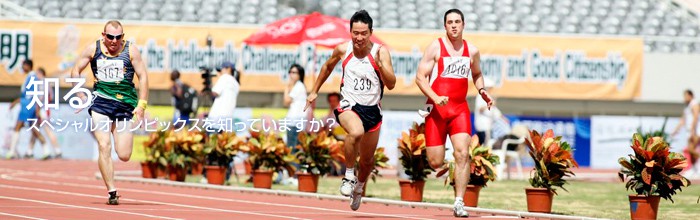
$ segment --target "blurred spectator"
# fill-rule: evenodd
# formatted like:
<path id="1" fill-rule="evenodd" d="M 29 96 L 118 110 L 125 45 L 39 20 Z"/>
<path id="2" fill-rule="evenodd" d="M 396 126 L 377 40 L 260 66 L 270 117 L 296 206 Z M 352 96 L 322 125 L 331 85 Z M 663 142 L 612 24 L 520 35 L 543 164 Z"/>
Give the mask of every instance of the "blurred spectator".
<path id="1" fill-rule="evenodd" d="M 227 120 L 232 120 L 229 122 L 233 123 L 234 113 L 240 89 L 239 81 L 240 77 L 237 71 L 234 70 L 236 66 L 232 63 L 227 61 L 222 63 L 220 67 L 217 68 L 217 73 L 218 79 L 212 88 L 212 92 L 211 93 L 214 100 L 209 113 L 208 118 L 211 119 L 214 125 L 228 123 Z"/>
<path id="2" fill-rule="evenodd" d="M 39 67 L 36 72 L 37 76 L 37 80 L 43 81 L 45 88 L 46 86 L 45 94 L 48 98 L 48 103 L 54 103 L 54 86 L 58 86 L 44 80 L 46 77 L 46 73 L 45 68 Z M 58 159 L 62 158 L 62 152 L 56 136 L 53 130 L 50 126 L 42 126 L 46 135 L 49 139 L 52 146 L 54 150 L 54 155 L 53 157 Z M 37 111 L 39 111 L 38 117 L 37 124 L 43 124 L 45 120 L 49 123 L 52 123 L 50 118 L 51 114 L 50 109 L 47 104 Z M 51 150 L 48 147 L 48 145 L 43 145 L 43 155 L 40 159 L 45 160 L 50 159 L 52 156 Z M 33 147 L 37 138 L 35 135 L 31 135 L 29 146 Z M 39 99 L 44 100 L 43 95 L 40 95 Z M 39 90 L 44 90 L 44 87 L 40 87 Z"/>
<path id="3" fill-rule="evenodd" d="M 172 96 L 172 102 L 175 108 L 172 125 L 174 129 L 179 129 L 189 124 L 190 117 L 194 112 L 196 115 L 197 104 L 198 106 L 197 94 L 196 90 L 192 88 L 188 85 L 184 83 L 180 80 L 180 72 L 177 70 L 173 70 L 170 77 L 173 83 L 170 92 Z"/>
<path id="4" fill-rule="evenodd" d="M 298 131 L 299 129 L 297 124 L 300 120 L 307 119 L 310 110 L 304 111 L 304 108 L 306 104 L 307 92 L 304 83 L 305 72 L 303 67 L 298 64 L 292 64 L 289 70 L 288 84 L 285 88 L 284 95 L 284 106 L 289 108 L 286 118 L 293 125 L 287 133 L 287 145 L 293 149 L 298 144 Z M 305 129 L 305 124 L 301 124 L 301 130 Z"/>
<path id="5" fill-rule="evenodd" d="M 325 121 L 325 119 L 331 118 L 335 118 L 335 116 L 333 112 L 339 105 L 340 103 L 340 94 L 336 92 L 334 92 L 327 95 L 327 100 L 329 104 L 329 110 L 327 114 L 324 118 L 324 123 Z"/>
<path id="6" fill-rule="evenodd" d="M 696 148 L 700 141 L 700 127 L 698 124 L 698 118 L 700 114 L 700 106 L 697 100 L 695 100 L 693 92 L 689 89 L 684 91 L 684 101 L 686 105 L 683 112 L 682 117 L 679 123 L 672 133 L 672 137 L 676 135 L 683 126 L 688 130 L 689 134 L 688 143 L 685 150 L 690 155 L 689 165 L 691 168 L 686 171 L 684 175 L 690 178 L 700 176 L 700 167 L 696 164 L 698 159 L 699 155 Z"/>

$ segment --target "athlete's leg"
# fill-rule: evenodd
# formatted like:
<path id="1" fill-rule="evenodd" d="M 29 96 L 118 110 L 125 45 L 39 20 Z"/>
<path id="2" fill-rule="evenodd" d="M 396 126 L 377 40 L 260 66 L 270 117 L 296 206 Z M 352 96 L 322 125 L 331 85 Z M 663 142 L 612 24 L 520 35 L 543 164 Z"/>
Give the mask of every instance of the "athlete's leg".
<path id="1" fill-rule="evenodd" d="M 116 152 L 118 155 L 119 159 L 125 162 L 129 160 L 131 156 L 133 147 L 133 135 L 131 131 L 133 124 L 130 120 L 126 120 L 120 119 L 115 122 L 115 129 L 111 131 L 114 137 Z"/>
<path id="2" fill-rule="evenodd" d="M 30 136 L 29 144 L 27 145 L 27 149 L 26 154 L 28 155 L 32 155 L 33 157 L 33 149 L 35 145 L 37 138 L 37 136 L 32 132 Z"/>
<path id="3" fill-rule="evenodd" d="M 364 128 L 362 122 L 357 114 L 351 111 L 345 111 L 339 115 L 340 124 L 347 132 L 344 146 L 345 150 L 346 166 L 349 168 L 354 168 L 355 166 L 358 150 L 360 147 L 360 141 L 364 133 Z"/>
<path id="4" fill-rule="evenodd" d="M 109 117 L 93 111 L 92 114 L 92 122 L 97 129 L 93 132 L 98 143 L 99 154 L 98 159 L 98 165 L 103 179 L 108 191 L 112 191 L 116 190 L 113 179 L 113 163 L 111 157 L 111 138 L 110 140 L 111 133 L 110 131 L 114 129 L 114 124 L 111 122 Z M 105 124 L 109 124 L 108 128 L 109 130 L 104 129 Z"/>
<path id="5" fill-rule="evenodd" d="M 351 197 L 351 201 L 350 206 L 352 210 L 358 210 L 361 204 L 363 188 L 367 181 L 369 176 L 374 168 L 374 153 L 376 149 L 379 137 L 379 129 L 364 134 L 359 141 L 360 143 L 359 154 L 360 152 L 360 161 L 358 175 L 358 182 L 353 191 Z"/>
<path id="6" fill-rule="evenodd" d="M 51 144 L 53 148 L 55 155 L 57 156 L 62 154 L 60 146 L 58 142 L 57 137 L 53 130 L 48 126 L 45 126 L 44 129 L 46 136 L 48 137 Z M 46 154 L 50 154 L 50 150 L 47 148 L 46 148 L 44 153 Z"/>
<path id="7" fill-rule="evenodd" d="M 20 120 L 19 119 L 16 123 L 11 136 L 10 148 L 6 156 L 7 159 L 14 158 L 17 156 L 16 148 L 19 141 L 19 139 L 20 131 L 24 124 L 24 122 Z"/>
<path id="8" fill-rule="evenodd" d="M 346 173 L 340 190 L 342 195 L 350 196 L 355 186 L 355 177 L 354 170 L 359 147 L 360 147 L 360 141 L 364 133 L 364 128 L 361 120 L 355 112 L 351 111 L 344 111 L 338 115 L 338 117 L 340 124 L 347 132 L 344 145 L 346 166 Z"/>
<path id="9" fill-rule="evenodd" d="M 455 191 L 456 193 L 453 213 L 455 217 L 468 217 L 469 213 L 464 209 L 463 196 L 469 180 L 470 172 L 470 167 L 469 143 L 471 143 L 471 123 L 468 111 L 468 106 L 465 105 L 457 107 L 459 114 L 449 122 L 449 133 L 454 148 L 455 168 Z"/>
<path id="10" fill-rule="evenodd" d="M 29 145 L 27 146 L 27 150 L 26 155 L 33 158 L 33 150 L 37 139 L 39 140 L 43 150 L 44 150 L 44 157 L 46 156 L 48 148 L 46 141 L 40 131 L 36 129 L 31 129 L 31 135 L 29 143 Z"/>
<path id="11" fill-rule="evenodd" d="M 429 164 L 433 169 L 437 169 L 441 167 L 444 163 L 445 153 L 445 145 L 444 145 L 447 133 L 446 126 L 446 122 L 437 116 L 437 115 L 434 111 L 430 116 L 426 117 L 425 124 L 426 151 Z"/>
<path id="12" fill-rule="evenodd" d="M 358 173 L 358 181 L 361 183 L 366 183 L 369 176 L 374 168 L 374 154 L 376 150 L 379 138 L 380 128 L 375 131 L 369 132 L 364 134 L 361 139 L 359 151 L 360 155 L 360 161 Z M 362 188 L 360 187 L 356 191 L 360 190 Z"/>
<path id="13" fill-rule="evenodd" d="M 468 149 L 468 145 L 471 141 L 471 138 L 468 133 L 458 133 L 450 136 L 454 149 L 455 166 L 455 188 L 457 197 L 462 197 L 466 189 L 469 179 L 470 171 L 469 173 L 470 167 L 469 166 L 471 161 L 470 160 Z"/>
<path id="14" fill-rule="evenodd" d="M 691 163 L 694 164 L 697 162 L 699 155 L 697 151 L 696 150 L 697 145 L 700 144 L 700 135 L 696 135 L 696 136 L 694 139 L 693 137 L 689 137 L 689 139 L 687 148 L 691 158 L 690 159 Z"/>

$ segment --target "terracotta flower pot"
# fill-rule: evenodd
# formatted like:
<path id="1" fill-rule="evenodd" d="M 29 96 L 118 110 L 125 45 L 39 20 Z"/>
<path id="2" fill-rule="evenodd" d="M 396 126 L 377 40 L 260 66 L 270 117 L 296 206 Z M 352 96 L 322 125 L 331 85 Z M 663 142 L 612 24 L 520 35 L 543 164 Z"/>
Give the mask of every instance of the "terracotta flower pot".
<path id="1" fill-rule="evenodd" d="M 545 188 L 526 188 L 526 194 L 528 211 L 530 212 L 551 213 L 552 202 L 553 200 L 553 193 Z"/>
<path id="2" fill-rule="evenodd" d="M 272 183 L 272 178 L 273 172 L 271 171 L 267 171 L 255 170 L 252 175 L 253 175 L 253 184 L 254 188 L 262 188 L 271 189 Z"/>
<path id="3" fill-rule="evenodd" d="M 401 188 L 401 201 L 421 202 L 422 200 L 423 193 L 425 182 L 424 180 L 419 181 L 399 180 L 399 184 Z"/>
<path id="4" fill-rule="evenodd" d="M 204 167 L 202 163 L 193 163 L 191 169 L 191 174 L 194 175 L 202 175 Z"/>
<path id="5" fill-rule="evenodd" d="M 164 178 L 162 179 L 166 178 L 167 174 L 167 172 L 166 167 L 158 165 L 156 165 L 157 169 L 156 167 L 156 178 Z"/>
<path id="6" fill-rule="evenodd" d="M 225 183 L 225 177 L 226 167 L 216 166 L 204 166 L 205 171 L 206 169 L 206 174 L 207 180 L 209 184 L 222 185 Z"/>
<path id="7" fill-rule="evenodd" d="M 313 192 L 313 193 L 317 192 L 319 176 L 314 174 L 306 173 L 296 173 L 296 174 L 298 178 L 298 191 L 303 192 Z"/>
<path id="8" fill-rule="evenodd" d="M 172 166 L 168 166 L 168 174 L 169 178 L 171 181 L 175 181 L 184 182 L 184 181 L 186 177 L 186 168 L 184 167 Z"/>
<path id="9" fill-rule="evenodd" d="M 145 178 L 156 178 L 156 174 L 157 164 L 150 162 L 143 162 L 141 163 L 142 173 L 142 177 Z"/>
<path id="10" fill-rule="evenodd" d="M 483 186 L 467 185 L 466 191 L 465 192 L 463 196 L 464 201 L 464 205 L 470 207 L 476 207 L 478 206 L 479 194 L 482 187 Z M 456 195 L 456 190 L 453 186 L 454 191 L 455 189 L 455 193 Z"/>
<path id="11" fill-rule="evenodd" d="M 252 167 L 251 163 L 247 160 L 245 160 L 244 163 L 245 174 L 247 175 L 251 175 L 252 173 Z"/>
<path id="12" fill-rule="evenodd" d="M 629 195 L 631 220 L 653 220 L 657 219 L 658 208 L 660 197 L 658 196 L 633 195 L 632 195 Z"/>

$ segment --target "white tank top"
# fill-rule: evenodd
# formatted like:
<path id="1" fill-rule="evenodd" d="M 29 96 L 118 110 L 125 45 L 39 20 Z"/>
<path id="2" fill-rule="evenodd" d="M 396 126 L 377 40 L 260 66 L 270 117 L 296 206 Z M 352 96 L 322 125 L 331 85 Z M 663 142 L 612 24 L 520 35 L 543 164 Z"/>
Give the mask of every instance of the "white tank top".
<path id="1" fill-rule="evenodd" d="M 685 124 L 687 129 L 691 132 L 693 132 L 689 130 L 692 129 L 693 117 L 692 106 L 694 106 L 698 105 L 698 102 L 694 99 L 692 100 L 691 100 L 684 110 Z M 700 126 L 697 126 L 696 129 L 696 134 L 700 134 Z"/>
<path id="2" fill-rule="evenodd" d="M 353 105 L 358 104 L 368 106 L 373 106 L 379 104 L 383 95 L 383 83 L 379 74 L 379 70 L 374 58 L 378 52 L 380 45 L 375 43 L 372 48 L 370 54 L 362 58 L 355 57 L 353 53 L 353 43 L 350 41 L 347 48 L 342 65 L 342 69 L 343 75 L 341 83 L 341 94 L 344 100 L 350 103 L 347 104 Z"/>

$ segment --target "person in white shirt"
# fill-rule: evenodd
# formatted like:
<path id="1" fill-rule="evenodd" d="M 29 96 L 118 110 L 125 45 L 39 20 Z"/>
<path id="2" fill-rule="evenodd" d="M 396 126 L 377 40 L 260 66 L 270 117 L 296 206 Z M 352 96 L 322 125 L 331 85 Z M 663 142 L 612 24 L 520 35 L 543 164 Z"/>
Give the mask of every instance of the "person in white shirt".
<path id="1" fill-rule="evenodd" d="M 693 92 L 689 89 L 684 91 L 684 101 L 687 106 L 685 108 L 680 122 L 677 126 L 672 134 L 672 137 L 676 135 L 683 126 L 688 130 L 690 135 L 688 141 L 687 150 L 690 156 L 690 163 L 692 167 L 685 175 L 688 176 L 692 176 L 696 175 L 700 176 L 700 168 L 696 163 L 699 157 L 700 156 L 696 150 L 696 146 L 700 143 L 700 126 L 698 126 L 698 120 L 700 112 L 700 106 L 697 100 L 695 100 Z"/>
<path id="2" fill-rule="evenodd" d="M 285 118 L 290 121 L 289 131 L 287 131 L 287 144 L 290 148 L 295 149 L 295 147 L 298 143 L 298 130 L 300 130 L 297 126 L 298 122 L 303 119 L 307 119 L 311 110 L 304 110 L 305 104 L 306 104 L 307 94 L 306 88 L 304 84 L 305 72 L 303 67 L 298 64 L 292 64 L 289 70 L 288 84 L 285 88 L 284 95 L 284 103 L 285 107 L 290 107 Z M 302 130 L 306 127 L 302 125 Z"/>
<path id="3" fill-rule="evenodd" d="M 212 124 L 216 125 L 223 124 L 229 119 L 233 122 L 234 113 L 240 89 L 239 78 L 240 80 L 239 72 L 234 70 L 235 66 L 233 63 L 227 61 L 217 68 L 218 74 L 218 79 L 211 91 L 212 97 L 215 98 L 209 113 L 208 118 L 212 120 Z"/>

